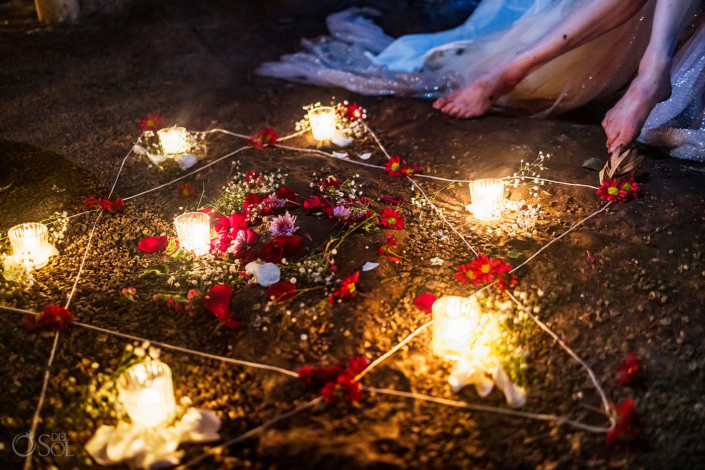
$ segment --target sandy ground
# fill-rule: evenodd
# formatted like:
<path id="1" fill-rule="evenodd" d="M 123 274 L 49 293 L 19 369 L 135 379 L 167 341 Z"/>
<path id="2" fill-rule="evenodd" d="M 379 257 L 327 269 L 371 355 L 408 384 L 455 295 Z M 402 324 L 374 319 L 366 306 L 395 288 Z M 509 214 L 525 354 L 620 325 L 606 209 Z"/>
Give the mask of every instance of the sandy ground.
<path id="1" fill-rule="evenodd" d="M 174 2 L 166 12 L 150 3 L 140 4 L 119 17 L 95 18 L 75 28 L 32 31 L 35 25 L 17 18 L 0 25 L 0 189 L 12 185 L 0 194 L 0 231 L 21 221 L 40 220 L 55 211 L 80 212 L 82 198 L 107 192 L 127 151 L 139 134 L 136 118 L 152 111 L 193 130 L 222 127 L 248 134 L 268 125 L 287 135 L 303 114 L 301 107 L 312 102 L 349 99 L 367 107 L 370 124 L 391 152 L 423 166 L 425 173 L 450 178 L 502 177 L 517 171 L 520 160 L 533 160 L 540 150 L 553 156 L 544 177 L 594 185 L 598 175 L 580 167 L 588 157 L 607 158 L 597 110 L 582 110 L 560 120 L 542 121 L 495 117 L 459 122 L 434 111 L 427 101 L 356 96 L 341 90 L 313 88 L 252 76 L 256 64 L 296 50 L 299 39 L 324 34 L 324 16 L 353 2 L 215 2 Z M 639 177 L 645 195 L 637 201 L 612 207 L 549 248 L 519 274 L 520 286 L 542 309 L 542 316 L 593 368 L 614 404 L 633 397 L 646 423 L 648 446 L 616 451 L 606 447 L 604 436 L 544 423 L 457 410 L 416 401 L 366 395 L 355 408 L 320 405 L 202 463 L 200 468 L 697 468 L 705 460 L 704 343 L 705 265 L 700 256 L 705 242 L 703 166 L 666 158 L 651 149 Z M 71 309 L 80 321 L 184 347 L 289 368 L 333 363 L 354 355 L 380 356 L 429 318 L 412 307 L 416 296 L 429 290 L 437 295 L 468 295 L 472 290 L 453 279 L 454 267 L 473 259 L 464 244 L 449 231 L 445 240 L 433 235 L 448 229 L 433 213 L 406 206 L 408 229 L 396 235 L 407 259 L 401 267 L 387 262 L 361 278 L 360 288 L 368 297 L 318 310 L 321 297 L 312 293 L 295 305 L 264 312 L 265 292 L 254 288 L 241 291 L 232 306 L 244 327 L 233 332 L 216 327 L 211 317 L 180 315 L 149 299 L 165 287 L 141 274 L 160 257 L 139 252 L 136 242 L 145 235 L 173 234 L 171 219 L 186 203 L 174 199 L 172 188 L 129 201 L 123 214 L 105 215 L 101 220 Z M 166 351 L 162 355 L 173 370 L 177 396 L 189 396 L 197 406 L 215 410 L 223 420 L 222 437 L 232 438 L 316 395 L 288 378 Z M 33 459 L 37 468 L 87 468 L 92 464 L 82 447 L 101 422 L 80 420 L 75 410 L 85 398 L 96 362 L 101 370 L 114 366 L 126 343 L 121 339 L 73 328 L 61 336 L 39 431 L 68 433 L 74 457 Z M 29 429 L 54 334 L 27 334 L 15 313 L 0 314 L 0 435 L 2 468 L 17 468 L 22 461 L 12 453 L 12 440 Z M 602 205 L 592 189 L 542 185 L 537 198 L 548 210 L 534 238 L 505 238 L 468 219 L 464 206 L 470 202 L 466 185 L 457 185 L 439 192 L 437 203 L 477 249 L 505 260 L 510 250 L 528 256 Z M 567 415 L 601 425 L 605 418 L 589 410 L 600 403 L 583 371 L 537 327 L 530 331 L 526 410 Z M 413 195 L 406 180 L 389 180 L 381 171 L 279 149 L 239 154 L 243 169 L 287 170 L 289 187 L 306 197 L 313 172 L 364 181 L 368 195 Z M 426 332 L 365 378 L 364 384 L 503 406 L 499 391 L 482 400 L 470 387 L 453 396 L 446 381 L 449 365 L 432 357 Z M 40 309 L 48 302 L 63 302 L 73 283 L 95 215 L 74 218 L 59 249 L 61 256 L 37 273 L 37 283 L 29 290 L 0 285 L 0 301 L 19 308 Z M 468 11 L 447 9 L 431 17 L 422 2 L 379 4 L 384 28 L 394 35 L 445 28 L 460 23 Z M 179 176 L 179 169 L 156 170 L 140 158 L 129 158 L 115 191 L 124 198 Z M 374 250 L 386 231 L 353 234 L 340 251 L 341 276 L 358 270 L 364 261 L 378 261 Z M 231 168 L 229 159 L 189 179 L 211 201 L 217 198 Z M 645 377 L 638 385 L 619 388 L 614 381 L 616 366 L 628 351 L 640 356 Z M 312 234 L 311 249 L 330 235 L 330 225 L 297 209 L 302 231 Z M 204 162 L 238 148 L 241 143 L 222 135 L 211 140 Z M 350 153 L 375 152 L 370 162 L 382 164 L 381 154 L 369 139 L 354 143 Z M 138 303 L 122 303 L 119 292 L 124 286 L 138 289 Z M 421 187 L 432 192 L 445 188 L 442 183 L 425 180 Z M 315 147 L 310 136 L 289 141 L 294 146 Z M 288 308 L 298 322 L 279 329 Z M 204 446 L 187 445 L 187 457 L 199 456 Z M 445 259 L 444 267 L 430 266 L 432 256 Z"/>

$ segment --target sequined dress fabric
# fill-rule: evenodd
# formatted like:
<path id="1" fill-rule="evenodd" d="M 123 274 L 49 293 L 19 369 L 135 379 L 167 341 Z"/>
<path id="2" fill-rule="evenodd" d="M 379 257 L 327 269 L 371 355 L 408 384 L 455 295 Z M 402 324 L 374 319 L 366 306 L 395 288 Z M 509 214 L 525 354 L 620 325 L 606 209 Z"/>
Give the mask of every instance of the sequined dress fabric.
<path id="1" fill-rule="evenodd" d="M 457 90 L 504 59 L 533 43 L 547 31 L 558 26 L 581 0 L 483 0 L 464 24 L 454 29 L 433 34 L 408 35 L 395 40 L 387 35 L 371 20 L 380 14 L 369 8 L 353 8 L 328 16 L 326 23 L 331 36 L 302 41 L 302 51 L 259 66 L 257 74 L 323 86 L 337 86 L 365 95 L 396 95 L 434 98 Z M 612 95 L 625 87 L 634 76 L 650 36 L 655 0 L 649 0 L 637 15 L 608 33 L 547 63 L 526 77 L 512 92 L 498 100 L 495 110 L 517 112 L 536 117 L 550 117 L 581 106 L 594 99 Z M 649 116 L 638 141 L 655 146 L 674 157 L 705 161 L 705 27 L 701 24 L 678 51 L 673 64 L 671 78 L 673 91 L 670 99 L 658 104 Z"/>

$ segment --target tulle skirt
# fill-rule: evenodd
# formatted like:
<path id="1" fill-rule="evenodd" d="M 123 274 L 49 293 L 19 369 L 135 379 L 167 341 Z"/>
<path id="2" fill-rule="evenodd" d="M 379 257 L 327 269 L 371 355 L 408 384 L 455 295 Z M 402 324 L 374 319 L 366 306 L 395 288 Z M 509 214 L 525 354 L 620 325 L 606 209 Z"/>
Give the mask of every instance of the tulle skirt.
<path id="1" fill-rule="evenodd" d="M 355 8 L 331 15 L 326 20 L 331 36 L 303 42 L 303 51 L 282 57 L 280 61 L 262 64 L 257 72 L 262 75 L 324 86 L 338 86 L 362 94 L 437 97 L 458 89 L 505 58 L 523 49 L 563 21 L 580 0 L 483 0 L 465 23 L 458 28 L 434 34 L 407 35 L 394 41 L 370 20 L 379 14 L 371 9 Z M 610 32 L 549 62 L 526 77 L 512 92 L 498 100 L 496 109 L 525 113 L 537 117 L 548 117 L 581 106 L 594 99 L 609 96 L 627 85 L 635 73 L 649 40 L 655 0 L 650 0 L 633 18 Z M 671 72 L 672 92 L 670 99 L 658 104 L 650 114 L 639 138 L 641 142 L 656 146 L 674 157 L 705 161 L 705 27 L 700 26 L 677 52 Z"/>

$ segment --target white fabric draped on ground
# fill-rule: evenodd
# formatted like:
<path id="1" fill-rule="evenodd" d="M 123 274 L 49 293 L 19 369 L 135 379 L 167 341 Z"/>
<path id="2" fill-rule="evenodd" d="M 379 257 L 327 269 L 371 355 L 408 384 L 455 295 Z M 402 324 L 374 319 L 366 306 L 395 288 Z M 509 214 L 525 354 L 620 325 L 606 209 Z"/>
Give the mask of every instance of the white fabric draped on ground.
<path id="1" fill-rule="evenodd" d="M 281 61 L 262 64 L 257 72 L 262 75 L 324 86 L 338 86 L 361 94 L 436 97 L 456 90 L 506 57 L 526 47 L 563 20 L 580 0 L 483 0 L 465 23 L 454 29 L 438 33 L 409 35 L 393 40 L 369 19 L 378 15 L 376 11 L 364 8 L 354 8 L 328 16 L 327 23 L 331 36 L 303 42 L 304 51 L 282 57 Z M 542 66 L 527 77 L 509 94 L 498 100 L 496 110 L 507 110 L 545 117 L 579 107 L 594 99 L 610 95 L 626 85 L 635 72 L 649 39 L 655 0 L 650 0 L 636 16 L 616 29 Z M 705 161 L 705 122 L 703 96 L 705 92 L 705 31 L 702 26 L 681 49 L 674 62 L 672 77 L 673 93 L 670 99 L 658 105 L 650 115 L 639 140 L 659 147 L 673 156 Z"/>

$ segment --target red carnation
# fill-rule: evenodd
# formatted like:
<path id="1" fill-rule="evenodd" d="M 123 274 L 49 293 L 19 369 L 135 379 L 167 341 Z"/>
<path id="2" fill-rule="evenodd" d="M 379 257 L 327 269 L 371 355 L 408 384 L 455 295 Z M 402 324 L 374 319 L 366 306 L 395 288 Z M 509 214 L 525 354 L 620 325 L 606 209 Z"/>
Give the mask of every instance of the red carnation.
<path id="1" fill-rule="evenodd" d="M 475 277 L 474 271 L 470 264 L 465 264 L 457 267 L 456 269 L 458 272 L 454 275 L 457 280 L 466 285 L 470 284 L 479 285 L 481 281 L 477 280 Z"/>
<path id="2" fill-rule="evenodd" d="M 399 257 L 395 253 L 390 250 L 399 244 L 394 236 L 391 232 L 387 232 L 386 238 L 381 242 L 379 249 L 379 254 L 387 256 L 390 260 L 396 263 L 400 263 L 401 261 Z"/>
<path id="3" fill-rule="evenodd" d="M 326 367 L 321 367 L 313 368 L 309 366 L 305 366 L 299 369 L 298 370 L 299 377 L 305 384 L 313 384 L 324 381 L 337 379 L 337 377 L 346 372 L 346 369 L 342 362 L 336 366 Z"/>
<path id="4" fill-rule="evenodd" d="M 405 219 L 403 215 L 398 210 L 390 208 L 386 208 L 380 215 L 380 223 L 384 226 L 396 230 L 402 230 L 405 226 Z"/>
<path id="5" fill-rule="evenodd" d="M 356 289 L 356 284 L 359 278 L 359 272 L 356 273 L 345 278 L 340 284 L 340 288 L 329 297 L 329 303 L 334 303 L 334 297 L 339 297 L 340 300 L 350 299 L 355 297 L 357 292 Z"/>
<path id="6" fill-rule="evenodd" d="M 492 282 L 494 278 L 494 273 L 493 264 L 488 258 L 488 257 L 479 253 L 477 259 L 470 263 L 471 268 L 474 272 L 474 277 L 479 283 L 486 282 Z"/>
<path id="7" fill-rule="evenodd" d="M 638 183 L 636 183 L 633 176 L 629 176 L 621 179 L 618 182 L 619 188 L 627 193 L 627 197 L 632 198 L 638 197 L 640 190 Z"/>
<path id="8" fill-rule="evenodd" d="M 160 252 L 166 250 L 169 242 L 167 236 L 156 236 L 154 237 L 149 237 L 141 240 L 138 245 L 138 248 L 142 251 L 149 253 Z"/>
<path id="9" fill-rule="evenodd" d="M 156 113 L 148 113 L 147 115 L 142 117 L 138 121 L 142 131 L 154 131 L 163 128 L 165 120 L 162 116 Z"/>
<path id="10" fill-rule="evenodd" d="M 359 401 L 362 395 L 359 382 L 353 381 L 353 378 L 347 375 L 340 375 L 335 382 L 328 382 L 320 392 L 326 402 L 332 404 L 336 404 L 342 402 L 354 403 Z"/>
<path id="11" fill-rule="evenodd" d="M 53 331 L 57 332 L 66 330 L 69 324 L 73 323 L 74 319 L 71 313 L 66 308 L 50 304 L 45 307 L 43 311 L 35 315 L 23 317 L 23 323 L 27 330 L 33 330 L 43 328 L 49 328 Z"/>
<path id="12" fill-rule="evenodd" d="M 602 200 L 606 200 L 612 202 L 623 202 L 627 199 L 628 195 L 627 191 L 621 188 L 621 185 L 619 181 L 615 179 L 608 179 L 603 181 L 600 187 L 596 193 L 601 196 Z"/>
<path id="13" fill-rule="evenodd" d="M 385 167 L 385 172 L 390 176 L 395 177 L 399 177 L 403 176 L 402 169 L 402 164 L 398 156 L 391 157 L 384 165 Z"/>
<path id="14" fill-rule="evenodd" d="M 272 285 L 267 289 L 266 294 L 269 299 L 274 302 L 285 302 L 292 299 L 296 293 L 296 287 L 292 284 L 286 281 L 282 281 Z"/>
<path id="15" fill-rule="evenodd" d="M 181 198 L 187 198 L 195 196 L 196 191 L 191 183 L 181 183 L 177 188 L 177 196 Z"/>

